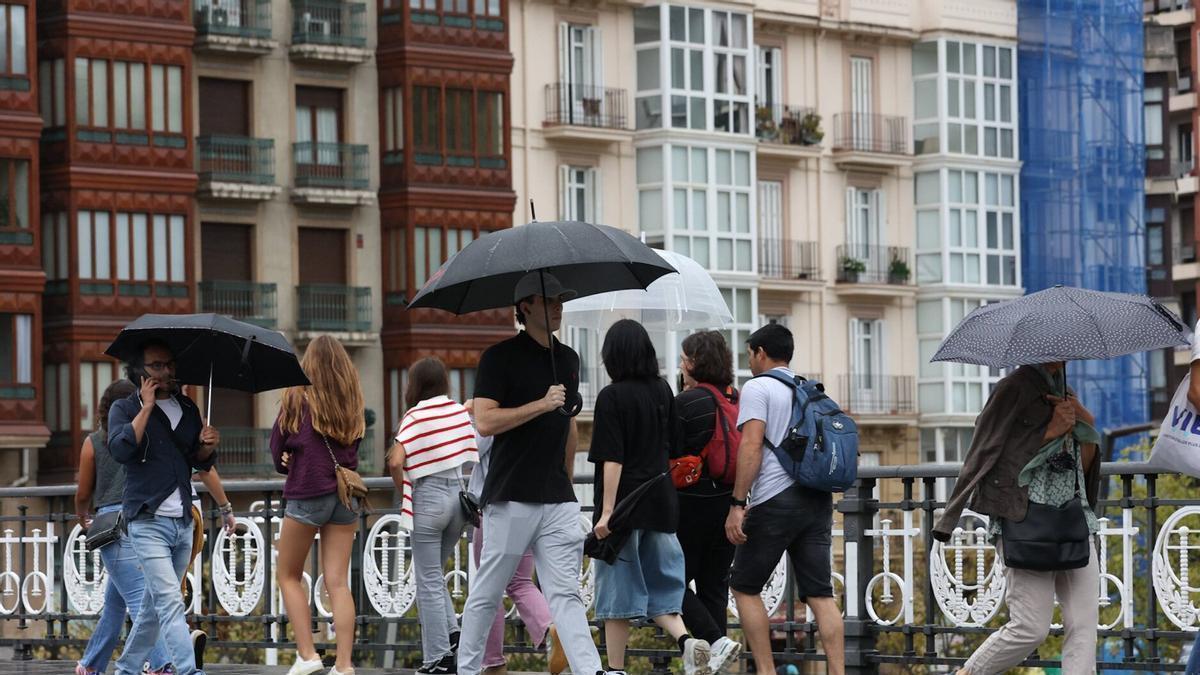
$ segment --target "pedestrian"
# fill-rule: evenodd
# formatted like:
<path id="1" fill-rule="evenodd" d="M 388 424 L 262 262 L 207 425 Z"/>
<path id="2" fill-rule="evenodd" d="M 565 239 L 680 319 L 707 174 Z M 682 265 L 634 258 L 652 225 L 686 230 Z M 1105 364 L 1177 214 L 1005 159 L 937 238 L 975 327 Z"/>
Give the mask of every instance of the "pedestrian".
<path id="1" fill-rule="evenodd" d="M 1004 555 L 1003 530 L 1011 524 L 1026 521 L 1034 503 L 1058 508 L 1079 497 L 1089 537 L 1086 567 L 1056 571 L 1042 571 L 1006 565 L 1006 600 L 1010 620 L 993 634 L 973 653 L 958 674 L 985 675 L 1004 672 L 1025 660 L 1048 636 L 1056 598 L 1061 605 L 1064 631 L 1062 672 L 1066 675 L 1095 673 L 1098 612 L 1096 597 L 1099 578 L 1095 537 L 1100 528 L 1094 512 L 1099 492 L 1100 470 L 1093 416 L 1066 386 L 1063 362 L 1020 367 L 997 384 L 977 419 L 972 444 L 946 507 L 932 532 L 939 541 L 949 541 L 964 507 L 989 517 L 988 537 L 997 543 L 998 555 Z"/>
<path id="2" fill-rule="evenodd" d="M 567 661 L 553 626 L 549 607 L 543 593 L 533 581 L 534 563 L 532 550 L 526 549 L 511 579 L 505 589 L 505 593 L 514 604 L 528 634 L 535 637 L 534 646 L 547 652 L 547 666 L 551 675 L 559 675 L 567 666 Z M 506 613 L 505 608 L 500 604 L 487 638 L 483 660 L 483 675 L 506 675 L 507 663 L 503 653 Z M 472 471 L 467 489 L 477 500 L 481 497 L 494 437 L 480 436 L 476 431 L 476 445 L 479 456 L 479 462 Z M 477 571 L 483 548 L 482 522 L 475 530 L 472 539 L 475 567 Z M 474 401 L 469 400 L 464 405 L 473 415 Z"/>
<path id="3" fill-rule="evenodd" d="M 660 374 L 655 348 L 642 324 L 624 318 L 609 328 L 601 348 L 601 357 L 612 383 L 600 391 L 595 402 L 593 433 L 588 459 L 594 464 L 594 532 L 601 541 L 613 534 L 608 526 L 617 502 L 648 481 L 656 481 L 633 508 L 623 526 L 629 532 L 613 564 L 596 559 L 596 619 L 604 622 L 609 672 L 624 672 L 631 620 L 648 617 L 676 640 L 683 658 L 685 675 L 709 675 L 710 643 L 690 636 L 680 615 L 686 583 L 683 552 L 675 534 L 679 516 L 679 501 L 672 483 L 658 478 L 668 470 L 669 457 L 680 441 L 673 391 Z"/>
<path id="4" fill-rule="evenodd" d="M 445 583 L 444 563 L 455 554 L 466 525 L 466 517 L 458 495 L 466 488 L 463 469 L 478 460 L 474 429 L 467 408 L 449 398 L 449 376 L 442 361 L 436 358 L 425 358 L 410 366 L 405 394 L 406 411 L 388 454 L 388 466 L 397 489 L 402 495 L 400 528 L 410 532 L 422 646 L 422 666 L 416 671 L 423 674 L 444 675 L 455 672 L 455 659 L 460 633 L 453 600 Z"/>
<path id="5" fill-rule="evenodd" d="M 576 296 L 550 274 L 535 272 L 523 276 L 516 285 L 513 299 L 518 320 L 526 330 L 484 351 L 477 370 L 475 397 L 476 427 L 482 436 L 496 436 L 483 491 L 483 555 L 466 604 L 458 662 L 459 675 L 479 675 L 487 636 L 502 595 L 526 551 L 532 547 L 537 573 L 573 674 L 588 675 L 602 672 L 601 662 L 589 628 L 578 580 L 582 562 L 582 536 L 579 520 L 580 513 L 572 483 L 574 457 L 578 440 L 575 419 L 560 413 L 567 400 L 578 397 L 579 356 L 552 336 L 561 324 L 563 302 Z"/>
<path id="6" fill-rule="evenodd" d="M 126 612 L 136 622 L 145 588 L 136 550 L 129 537 L 125 536 L 99 550 L 100 556 L 109 579 L 100 616 L 75 670 L 75 675 L 101 675 L 106 671 L 125 623 Z M 126 469 L 109 454 L 107 438 L 107 417 L 113 402 L 133 395 L 137 388 L 128 380 L 122 379 L 114 382 L 106 388 L 97 407 L 94 431 L 85 438 L 80 455 L 78 488 L 75 499 L 77 518 L 81 527 L 86 531 L 91 521 L 89 514 L 93 508 L 95 515 L 121 511 Z M 150 652 L 147 672 L 156 675 L 167 672 L 168 658 L 161 637 Z"/>
<path id="7" fill-rule="evenodd" d="M 1196 339 L 1194 330 L 1193 335 L 1190 361 L 1189 378 L 1189 385 L 1187 395 L 1187 400 L 1194 412 L 1200 409 L 1200 339 Z M 1200 673 L 1200 632 L 1191 648 L 1188 658 L 1186 673 Z M 1197 321 L 1196 330 L 1200 331 L 1200 321 Z"/>
<path id="8" fill-rule="evenodd" d="M 685 558 L 685 580 L 696 588 L 685 587 L 682 611 L 684 622 L 692 634 L 709 642 L 711 646 L 710 668 L 718 674 L 735 663 L 742 650 L 742 644 L 727 637 L 728 575 L 735 548 L 726 536 L 724 526 L 733 486 L 726 476 L 714 477 L 708 461 L 701 461 L 701 476 L 691 485 L 678 490 L 680 517 L 677 534 Z M 682 341 L 680 367 L 685 389 L 676 398 L 676 409 L 681 420 L 683 440 L 678 456 L 699 456 L 708 447 L 714 452 L 729 452 L 736 465 L 736 450 L 741 437 L 736 431 L 738 392 L 733 386 L 732 354 L 722 334 L 716 331 L 702 331 L 690 335 Z M 719 406 L 718 395 L 728 406 Z"/>
<path id="9" fill-rule="evenodd" d="M 778 369 L 790 379 L 796 375 L 788 368 L 794 352 L 793 336 L 787 328 L 772 322 L 754 332 L 747 341 L 749 366 L 755 377 L 744 385 L 739 402 L 738 426 L 742 434 L 737 463 L 736 479 L 725 525 L 727 538 L 737 546 L 730 574 L 730 584 L 746 639 L 752 652 L 757 673 L 775 673 L 769 619 L 760 594 L 784 552 L 791 558 L 796 593 L 813 610 L 830 674 L 841 675 L 844 671 L 843 620 L 833 594 L 831 579 L 831 557 L 833 514 L 832 494 L 798 485 L 772 452 L 764 452 L 764 438 L 776 446 L 783 442 L 791 421 L 794 389 L 777 380 L 760 375 Z"/>
<path id="10" fill-rule="evenodd" d="M 127 468 L 121 511 L 128 528 L 128 537 L 135 542 L 145 582 L 141 608 L 117 665 L 118 675 L 138 674 L 161 634 L 170 662 L 179 675 L 191 675 L 198 671 L 180 587 L 190 559 L 194 528 L 203 526 L 192 519 L 192 470 L 209 471 L 215 463 L 219 432 L 204 422 L 194 401 L 181 393 L 175 375 L 174 355 L 165 343 L 149 340 L 127 366 L 127 374 L 139 391 L 112 404 L 108 420 L 108 449 L 112 457 Z"/>
<path id="11" fill-rule="evenodd" d="M 364 400 L 358 373 L 344 347 L 334 338 L 323 335 L 310 342 L 300 364 L 312 385 L 285 389 L 269 443 L 277 472 L 287 474 L 283 494 L 287 503 L 278 544 L 277 577 L 288 619 L 294 629 L 298 655 L 288 675 L 307 675 L 325 669 L 312 639 L 308 591 L 302 579 L 306 559 L 318 532 L 321 538 L 320 555 L 325 588 L 331 602 L 337 650 L 335 664 L 329 671 L 329 675 L 352 675 L 355 626 L 355 603 L 349 587 L 348 570 L 358 524 L 358 503 L 352 498 L 350 508 L 339 500 L 335 464 L 352 470 L 358 467 L 358 446 L 365 433 Z"/>

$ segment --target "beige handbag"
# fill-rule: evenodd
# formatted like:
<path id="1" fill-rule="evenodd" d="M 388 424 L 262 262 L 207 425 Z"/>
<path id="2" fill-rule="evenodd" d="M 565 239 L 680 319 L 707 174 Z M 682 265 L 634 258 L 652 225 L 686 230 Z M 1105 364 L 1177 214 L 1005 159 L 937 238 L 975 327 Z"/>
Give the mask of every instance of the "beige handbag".
<path id="1" fill-rule="evenodd" d="M 360 511 L 354 505 L 354 499 L 359 499 L 361 504 L 367 497 L 369 490 L 359 473 L 351 469 L 341 466 L 338 462 L 327 437 L 322 433 L 323 439 L 330 453 L 334 466 L 337 481 L 338 497 L 344 506 L 352 511 Z"/>

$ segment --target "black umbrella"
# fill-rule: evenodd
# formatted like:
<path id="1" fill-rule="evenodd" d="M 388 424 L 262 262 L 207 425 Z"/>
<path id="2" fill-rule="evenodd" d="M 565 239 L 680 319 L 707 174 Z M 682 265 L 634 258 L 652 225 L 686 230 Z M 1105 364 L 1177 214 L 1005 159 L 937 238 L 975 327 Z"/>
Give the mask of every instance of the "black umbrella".
<path id="1" fill-rule="evenodd" d="M 650 489 L 671 474 L 667 471 L 647 480 L 617 502 L 610 517 L 608 527 L 611 533 L 603 539 L 597 538 L 594 529 L 587 536 L 584 546 L 584 555 L 613 565 L 633 529 L 627 526 L 627 522 Z"/>
<path id="2" fill-rule="evenodd" d="M 215 386 L 253 393 L 293 386 L 310 385 L 309 381 L 300 366 L 292 347 L 280 333 L 217 314 L 145 314 L 124 328 L 106 351 L 107 355 L 126 361 L 137 359 L 144 344 L 151 340 L 162 341 L 169 347 L 176 361 L 176 378 L 181 384 L 205 385 L 209 387 L 208 412 L 211 416 L 211 388 Z"/>
<path id="3" fill-rule="evenodd" d="M 573 290 L 580 297 L 618 290 L 644 289 L 660 276 L 678 271 L 650 248 L 632 235 L 613 227 L 574 221 L 532 222 L 525 225 L 491 233 L 472 242 L 444 263 L 409 303 L 408 308 L 436 308 L 460 314 L 512 306 L 515 286 L 528 273 L 536 271 L 554 276 L 566 288 Z M 557 384 L 558 379 L 556 371 L 552 373 Z M 552 370 L 556 367 L 551 355 Z"/>

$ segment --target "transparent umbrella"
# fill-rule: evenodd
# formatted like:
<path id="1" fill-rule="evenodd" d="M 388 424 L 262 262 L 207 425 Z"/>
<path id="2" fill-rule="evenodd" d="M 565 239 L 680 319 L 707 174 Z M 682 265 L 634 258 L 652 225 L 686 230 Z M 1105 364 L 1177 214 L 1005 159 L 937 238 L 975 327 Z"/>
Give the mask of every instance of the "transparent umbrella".
<path id="1" fill-rule="evenodd" d="M 563 309 L 564 324 L 598 330 L 605 329 L 619 319 L 626 318 L 638 320 L 650 331 L 683 331 L 724 328 L 732 323 L 733 317 L 719 289 L 707 271 L 691 258 L 675 252 L 655 250 L 657 254 L 676 269 L 678 273 L 661 276 L 643 290 L 624 290 L 592 295 L 567 302 Z"/>

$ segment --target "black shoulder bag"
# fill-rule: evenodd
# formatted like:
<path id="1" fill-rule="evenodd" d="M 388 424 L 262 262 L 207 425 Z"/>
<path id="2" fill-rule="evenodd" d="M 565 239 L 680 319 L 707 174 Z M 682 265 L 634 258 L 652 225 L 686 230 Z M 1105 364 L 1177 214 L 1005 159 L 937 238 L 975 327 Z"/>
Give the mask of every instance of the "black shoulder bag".
<path id="1" fill-rule="evenodd" d="M 92 520 L 86 531 L 85 545 L 88 551 L 98 550 L 118 541 L 121 537 L 125 529 L 123 514 L 122 510 L 117 510 L 96 515 Z"/>
<path id="2" fill-rule="evenodd" d="M 1079 491 L 1078 468 L 1073 464 L 1071 469 L 1075 477 L 1076 496 L 1061 506 L 1053 506 L 1029 502 L 1026 517 L 1020 521 L 1001 520 L 1001 536 L 1005 566 L 1012 568 L 1039 571 L 1059 571 L 1084 568 L 1089 564 L 1091 539 Z"/>

